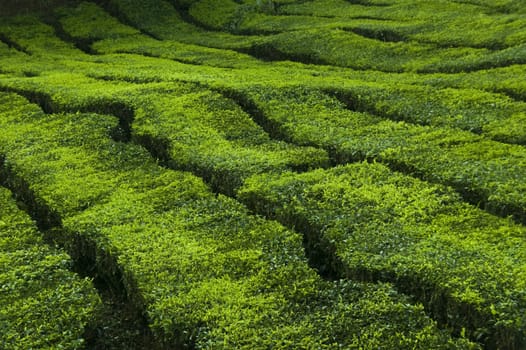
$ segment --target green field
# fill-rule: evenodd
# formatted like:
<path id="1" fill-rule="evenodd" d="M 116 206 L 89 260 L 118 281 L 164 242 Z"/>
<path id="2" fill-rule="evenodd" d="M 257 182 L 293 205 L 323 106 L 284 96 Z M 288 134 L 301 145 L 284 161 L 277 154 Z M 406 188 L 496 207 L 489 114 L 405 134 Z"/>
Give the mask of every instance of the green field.
<path id="1" fill-rule="evenodd" d="M 523 350 L 526 346 L 526 3 L 506 0 L 70 0 L 5 0 L 0 6 L 0 349 L 484 349 Z"/>

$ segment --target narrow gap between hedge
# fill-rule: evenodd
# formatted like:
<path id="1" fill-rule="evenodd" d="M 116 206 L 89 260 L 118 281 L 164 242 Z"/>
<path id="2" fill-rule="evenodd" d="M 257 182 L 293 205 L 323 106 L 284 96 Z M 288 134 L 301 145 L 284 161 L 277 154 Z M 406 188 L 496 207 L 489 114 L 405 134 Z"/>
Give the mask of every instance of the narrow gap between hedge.
<path id="1" fill-rule="evenodd" d="M 149 328 L 143 311 L 129 301 L 122 280 L 122 272 L 117 269 L 105 269 L 98 266 L 97 260 L 105 261 L 107 265 L 118 266 L 116 258 L 99 249 L 94 242 L 78 234 L 64 229 L 60 215 L 48 207 L 43 199 L 39 198 L 31 189 L 30 184 L 15 174 L 5 162 L 0 162 L 0 185 L 10 189 L 22 210 L 28 213 L 44 236 L 45 241 L 52 246 L 57 244 L 71 256 L 73 261 L 73 271 L 83 277 L 91 278 L 104 305 L 103 313 L 98 325 L 92 329 L 85 329 L 86 349 L 112 349 L 117 350 L 123 339 L 131 346 L 137 344 L 136 348 L 129 348 L 138 350 L 146 347 L 152 349 L 162 349 L 161 345 L 155 340 Z M 105 107 L 121 112 L 119 118 L 119 126 L 112 130 L 110 137 L 119 142 L 129 142 L 130 132 L 127 121 L 130 117 L 130 111 L 124 106 L 117 104 L 111 104 Z M 41 93 L 30 93 L 26 91 L 13 91 L 25 97 L 33 103 L 37 104 L 48 114 L 59 112 L 55 110 L 49 97 Z M 106 270 L 112 270 L 112 273 L 105 273 Z"/>
<path id="2" fill-rule="evenodd" d="M 111 4 L 111 0 L 88 0 L 98 5 L 102 8 L 108 13 L 115 18 L 120 22 L 125 25 L 133 28 L 137 30 L 142 34 L 151 38 L 158 41 L 162 41 L 162 39 L 150 32 L 138 27 L 128 18 L 119 10 L 117 5 Z"/>
<path id="3" fill-rule="evenodd" d="M 393 283 L 400 292 L 410 295 L 414 302 L 419 302 L 423 304 L 427 314 L 436 321 L 440 328 L 445 329 L 447 317 L 446 310 L 438 306 L 454 301 L 449 300 L 443 295 L 437 305 L 437 298 L 427 299 L 425 298 L 434 293 L 428 293 L 434 286 L 423 286 L 416 281 L 401 281 L 392 276 L 388 276 L 380 271 L 371 271 L 367 270 L 353 271 L 346 267 L 336 254 L 336 249 L 333 244 L 324 239 L 319 228 L 314 228 L 301 220 L 292 220 L 296 223 L 292 227 L 289 221 L 274 217 L 268 213 L 260 213 L 249 208 L 254 214 L 277 220 L 285 226 L 295 230 L 302 235 L 305 252 L 310 267 L 317 271 L 321 277 L 327 280 L 350 279 L 365 282 L 386 282 Z M 151 136 L 138 138 L 132 135 L 132 127 L 134 116 L 133 110 L 128 106 L 113 103 L 105 106 L 101 105 L 86 107 L 82 112 L 91 112 L 114 115 L 119 121 L 119 126 L 113 133 L 113 137 L 116 141 L 136 143 L 149 151 L 153 158 L 157 159 L 161 166 L 176 170 L 190 171 L 210 185 L 213 191 L 236 199 L 235 191 L 221 191 L 209 181 L 213 175 L 191 169 L 187 169 L 172 161 L 168 151 L 169 141 L 156 138 Z M 41 94 L 36 97 L 26 92 L 21 94 L 31 101 L 52 112 L 65 112 L 53 110 L 49 95 Z M 244 102 L 244 111 L 249 111 L 254 118 L 264 118 L 264 115 L 254 116 L 257 112 Z M 280 139 L 284 138 L 273 131 L 271 124 L 263 127 L 267 132 L 271 131 L 271 137 Z M 126 112 L 115 113 L 115 106 L 123 108 Z M 462 329 L 454 329 L 452 335 L 459 336 Z M 468 309 L 471 315 L 479 316 L 476 310 Z M 234 93 L 222 91 L 230 99 Z M 345 164 L 355 160 L 348 160 L 337 164 Z M 265 124 L 263 120 L 259 120 L 260 125 Z M 355 161 L 362 161 L 365 159 L 361 158 Z M 335 155 L 331 154 L 331 158 Z M 410 288 L 406 286 L 414 286 Z"/>
<path id="4" fill-rule="evenodd" d="M 28 51 L 23 47 L 16 42 L 12 40 L 8 37 L 2 33 L 0 33 L 0 42 L 1 42 L 7 45 L 8 47 L 16 50 L 27 55 L 32 55 L 32 53 Z"/>
<path id="5" fill-rule="evenodd" d="M 91 48 L 94 41 L 92 40 L 82 40 L 77 38 L 73 38 L 72 36 L 65 31 L 62 25 L 56 17 L 56 16 L 49 14 L 42 16 L 42 21 L 47 24 L 51 26 L 54 30 L 57 37 L 64 42 L 73 44 L 77 48 L 83 52 L 89 55 L 95 55 L 98 53 Z"/>
<path id="6" fill-rule="evenodd" d="M 35 222 L 38 229 L 43 235 L 44 241 L 51 246 L 58 246 L 63 249 L 71 256 L 73 263 L 72 271 L 84 278 L 90 278 L 103 303 L 102 314 L 97 316 L 95 324 L 85 329 L 84 336 L 85 343 L 83 348 L 92 350 L 96 349 L 119 350 L 123 340 L 127 343 L 130 349 L 140 349 L 147 347 L 154 349 L 161 349 L 155 341 L 142 312 L 126 300 L 126 294 L 122 282 L 122 276 L 118 274 L 111 276 L 113 280 L 109 281 L 103 272 L 98 270 L 96 260 L 97 248 L 94 243 L 85 237 L 66 231 L 62 225 L 62 220 L 60 216 L 46 205 L 44 201 L 33 192 L 29 183 L 15 174 L 5 161 L 5 157 L 0 157 L 0 185 L 10 190 L 13 194 L 19 208 L 28 214 Z M 103 260 L 110 259 L 116 264 L 113 257 L 108 256 Z"/>

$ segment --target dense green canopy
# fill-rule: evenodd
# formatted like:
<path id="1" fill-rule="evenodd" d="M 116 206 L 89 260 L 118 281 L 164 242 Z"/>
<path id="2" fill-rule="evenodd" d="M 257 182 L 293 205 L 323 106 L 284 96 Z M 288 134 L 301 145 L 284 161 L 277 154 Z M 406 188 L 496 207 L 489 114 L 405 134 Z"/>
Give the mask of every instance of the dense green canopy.
<path id="1" fill-rule="evenodd" d="M 0 348 L 142 349 L 525 349 L 526 342 L 526 79 L 526 9 L 520 1 L 504 0 L 177 0 L 130 0 L 68 1 L 7 0 L 0 3 L 0 330 Z"/>

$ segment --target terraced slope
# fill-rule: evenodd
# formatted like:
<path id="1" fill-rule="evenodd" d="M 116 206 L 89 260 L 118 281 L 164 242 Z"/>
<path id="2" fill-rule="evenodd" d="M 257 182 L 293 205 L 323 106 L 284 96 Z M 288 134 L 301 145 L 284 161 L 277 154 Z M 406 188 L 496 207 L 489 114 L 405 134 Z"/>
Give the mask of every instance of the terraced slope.
<path id="1" fill-rule="evenodd" d="M 23 305 L 24 315 L 5 307 L 5 345 L 12 348 L 32 347 L 171 349 L 523 349 L 526 345 L 526 91 L 525 79 L 526 11 L 515 1 L 497 1 L 187 0 L 177 1 L 102 0 L 78 1 L 0 18 L 0 178 L 18 200 L 17 208 L 6 188 L 0 221 L 5 274 L 9 305 Z M 48 330 L 36 323 L 43 307 L 62 312 Z M 51 247 L 40 238 L 28 215 L 35 219 Z M 26 323 L 39 328 L 36 339 L 28 338 Z M 43 277 L 47 294 L 32 295 Z M 39 259 L 21 259 L 33 251 Z M 91 276 L 97 289 L 81 276 Z M 30 288 L 18 283 L 19 278 L 28 281 Z M 23 227 L 14 219 L 25 218 Z"/>

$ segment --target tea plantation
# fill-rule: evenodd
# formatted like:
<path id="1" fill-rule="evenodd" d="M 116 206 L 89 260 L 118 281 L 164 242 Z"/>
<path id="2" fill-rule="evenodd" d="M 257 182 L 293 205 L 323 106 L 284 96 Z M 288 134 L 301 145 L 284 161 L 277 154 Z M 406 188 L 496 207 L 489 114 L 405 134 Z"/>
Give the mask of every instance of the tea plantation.
<path id="1" fill-rule="evenodd" d="M 526 3 L 512 0 L 7 0 L 0 3 L 0 349 L 526 349 Z"/>

